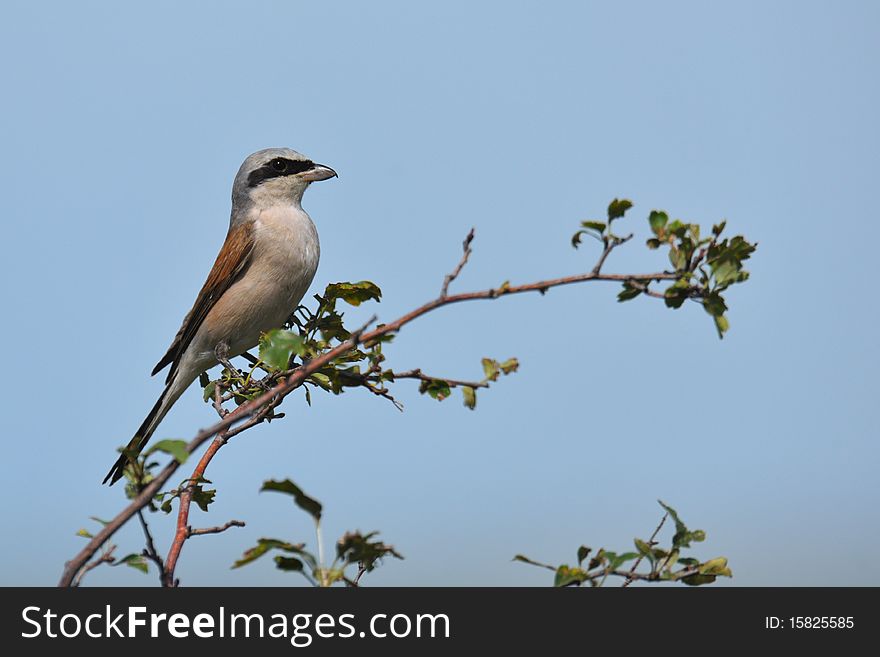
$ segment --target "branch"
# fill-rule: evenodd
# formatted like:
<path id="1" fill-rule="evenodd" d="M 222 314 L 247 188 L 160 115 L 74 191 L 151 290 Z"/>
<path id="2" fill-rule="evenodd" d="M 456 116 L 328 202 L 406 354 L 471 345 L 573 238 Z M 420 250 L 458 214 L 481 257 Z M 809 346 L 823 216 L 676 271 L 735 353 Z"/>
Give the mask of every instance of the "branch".
<path id="1" fill-rule="evenodd" d="M 505 296 L 530 292 L 545 293 L 551 288 L 591 281 L 634 282 L 647 284 L 653 281 L 676 280 L 680 274 L 668 271 L 640 274 L 601 274 L 601 266 L 607 256 L 618 244 L 608 245 L 600 258 L 598 271 L 551 279 L 513 286 L 506 283 L 499 287 L 452 295 L 445 294 L 449 284 L 457 277 L 469 257 L 471 237 L 470 233 L 464 244 L 465 253 L 455 270 L 445 280 L 441 295 L 391 322 L 369 331 L 365 330 L 376 318 L 371 318 L 363 327 L 352 333 L 348 339 L 299 367 L 288 377 L 263 394 L 233 410 L 215 424 L 198 432 L 186 447 L 188 453 L 192 454 L 209 440 L 229 430 L 216 446 L 212 445 L 203 457 L 205 468 L 221 445 L 231 437 L 262 421 L 263 417 L 257 417 L 269 402 L 276 406 L 311 375 L 360 344 L 369 343 L 391 333 L 395 333 L 414 320 L 441 307 L 466 301 L 493 300 Z M 72 559 L 66 564 L 59 582 L 61 587 L 71 586 L 78 574 L 105 542 L 140 510 L 149 504 L 180 466 L 178 461 L 172 459 L 150 483 Z M 185 537 L 185 524 L 182 533 L 179 525 L 175 541 L 180 543 L 176 550 L 178 555 Z M 172 577 L 177 555 L 169 553 L 169 559 L 173 556 L 171 572 Z M 244 421 L 238 429 L 231 429 L 235 424 Z M 166 563 L 166 582 L 169 575 Z M 181 493 L 181 507 L 185 498 Z M 187 511 L 189 501 L 186 497 Z"/>
<path id="2" fill-rule="evenodd" d="M 617 570 L 607 571 L 601 570 L 595 573 L 591 573 L 582 581 L 574 581 L 564 586 L 579 586 L 585 581 L 590 581 L 598 579 L 603 579 L 609 576 L 615 576 L 627 579 L 623 586 L 627 586 L 633 581 L 670 581 L 674 582 L 685 578 L 691 575 L 699 574 L 700 570 L 699 566 L 687 566 L 672 574 L 670 578 L 665 580 L 660 576 L 659 572 L 643 573 L 636 573 L 631 570 Z"/>
<path id="3" fill-rule="evenodd" d="M 188 444 L 186 449 L 189 454 L 193 453 L 214 436 L 224 431 L 237 422 L 251 418 L 260 412 L 261 408 L 275 397 L 279 397 L 279 401 L 300 385 L 304 379 L 347 351 L 354 348 L 363 341 L 364 329 L 376 319 L 374 317 L 362 328 L 352 333 L 350 338 L 299 368 L 287 379 L 271 390 L 252 401 L 241 405 L 212 426 L 199 432 Z M 141 509 L 147 506 L 181 465 L 177 460 L 172 460 L 163 469 L 117 516 L 103 527 L 75 557 L 65 564 L 65 568 L 59 581 L 59 587 L 67 587 L 71 586 L 77 574 L 108 539 L 112 536 Z M 258 423 L 248 421 L 227 434 L 227 439 Z"/>
<path id="4" fill-rule="evenodd" d="M 618 237 L 611 235 L 603 236 L 604 250 L 591 273 L 593 273 L 598 275 L 607 258 L 614 249 L 633 238 L 633 233 L 625 237 Z"/>
<path id="5" fill-rule="evenodd" d="M 142 551 L 143 556 L 149 559 L 155 563 L 157 567 L 159 575 L 160 583 L 164 583 L 165 577 L 165 570 L 163 560 L 156 549 L 154 541 L 148 525 L 143 514 L 143 509 L 138 509 L 137 514 L 146 539 L 146 548 Z"/>
<path id="6" fill-rule="evenodd" d="M 420 368 L 402 372 L 394 372 L 394 380 L 409 378 L 427 382 L 436 381 L 442 381 L 451 387 L 460 387 L 464 386 L 474 388 L 488 388 L 489 384 L 487 381 L 473 382 L 450 379 L 443 377 L 435 377 L 424 374 Z"/>
<path id="7" fill-rule="evenodd" d="M 221 533 L 233 527 L 245 527 L 247 523 L 237 520 L 231 520 L 221 526 L 219 526 L 204 528 L 188 528 L 188 536 L 193 536 L 211 534 Z"/>
<path id="8" fill-rule="evenodd" d="M 115 560 L 113 553 L 116 548 L 116 545 L 110 547 L 107 551 L 98 558 L 84 566 L 74 579 L 71 585 L 75 588 L 79 586 L 83 578 L 88 572 L 104 563 L 108 563 L 112 564 Z"/>
<path id="9" fill-rule="evenodd" d="M 216 436 L 200 460 L 179 496 L 179 508 L 176 533 L 165 562 L 163 583 L 164 587 L 177 587 L 180 581 L 175 578 L 175 569 L 181 551 L 186 540 L 196 534 L 219 533 L 220 529 L 216 532 L 193 530 L 189 524 L 189 512 L 195 486 L 204 480 L 205 471 L 213 458 L 222 446 L 226 444 L 230 438 L 262 422 L 268 414 L 282 399 L 278 399 L 265 405 L 259 412 L 237 428 L 225 431 Z M 234 525 L 240 521 L 233 521 Z"/>
<path id="10" fill-rule="evenodd" d="M 641 290 L 642 293 L 652 297 L 661 299 L 665 299 L 665 294 L 657 292 L 649 289 L 649 284 L 647 283 L 640 282 L 633 280 L 627 281 L 629 285 L 637 289 Z"/>
<path id="11" fill-rule="evenodd" d="M 471 228 L 463 243 L 463 254 L 461 259 L 455 269 L 445 277 L 441 290 L 440 297 L 443 298 L 448 295 L 448 289 L 451 282 L 455 280 L 460 273 L 467 262 L 472 252 L 470 245 L 474 238 L 475 233 L 475 229 Z"/>
<path id="12" fill-rule="evenodd" d="M 175 587 L 180 584 L 174 575 L 177 562 L 184 543 L 189 536 L 188 516 L 193 490 L 194 482 L 202 481 L 205 470 L 216 452 L 226 443 L 227 437 L 225 432 L 216 437 L 203 455 L 188 482 L 179 495 L 179 508 L 176 533 L 165 562 L 165 575 L 163 581 L 163 587 Z"/>

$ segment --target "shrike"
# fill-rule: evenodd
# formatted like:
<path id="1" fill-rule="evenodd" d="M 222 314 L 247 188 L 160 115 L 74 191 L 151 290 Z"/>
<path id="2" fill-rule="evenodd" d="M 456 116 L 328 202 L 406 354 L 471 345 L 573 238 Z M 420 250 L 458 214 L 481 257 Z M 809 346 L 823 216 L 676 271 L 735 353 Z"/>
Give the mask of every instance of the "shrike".
<path id="1" fill-rule="evenodd" d="M 337 176 L 333 168 L 315 163 L 289 148 L 273 148 L 256 152 L 245 159 L 233 181 L 230 225 L 226 239 L 203 286 L 167 352 L 152 371 L 153 376 L 170 364 L 164 391 L 104 480 L 112 485 L 123 476 L 123 469 L 144 447 L 167 412 L 185 390 L 198 376 L 218 363 L 219 359 L 234 357 L 255 346 L 263 332 L 281 327 L 297 306 L 313 280 L 319 261 L 319 240 L 315 226 L 301 206 L 303 193 L 310 183 Z"/>

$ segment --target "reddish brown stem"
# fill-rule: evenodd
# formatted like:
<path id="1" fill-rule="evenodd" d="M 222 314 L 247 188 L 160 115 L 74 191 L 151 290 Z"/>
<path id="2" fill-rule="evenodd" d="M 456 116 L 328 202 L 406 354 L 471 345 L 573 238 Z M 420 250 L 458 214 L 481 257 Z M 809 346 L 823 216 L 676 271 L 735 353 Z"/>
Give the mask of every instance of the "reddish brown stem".
<path id="1" fill-rule="evenodd" d="M 217 436 L 211 443 L 194 470 L 189 480 L 179 495 L 179 508 L 176 532 L 165 563 L 165 577 L 162 586 L 169 587 L 176 587 L 180 582 L 175 579 L 175 568 L 183 545 L 190 535 L 190 530 L 188 521 L 190 505 L 192 500 L 193 489 L 203 478 L 207 467 L 217 452 L 227 442 L 227 437 L 225 433 Z"/>

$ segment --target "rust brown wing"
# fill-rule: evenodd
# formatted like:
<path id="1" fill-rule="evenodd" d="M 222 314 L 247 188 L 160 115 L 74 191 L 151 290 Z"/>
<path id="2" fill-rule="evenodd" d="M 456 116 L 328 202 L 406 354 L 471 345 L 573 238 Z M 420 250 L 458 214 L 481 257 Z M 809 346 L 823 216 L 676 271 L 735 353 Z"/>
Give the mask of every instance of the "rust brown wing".
<path id="1" fill-rule="evenodd" d="M 153 376 L 168 365 L 172 365 L 165 382 L 170 382 L 180 360 L 208 313 L 219 298 L 247 267 L 254 243 L 253 225 L 249 223 L 231 228 L 204 285 L 200 291 L 192 308 L 186 316 L 169 349 L 152 371 Z"/>

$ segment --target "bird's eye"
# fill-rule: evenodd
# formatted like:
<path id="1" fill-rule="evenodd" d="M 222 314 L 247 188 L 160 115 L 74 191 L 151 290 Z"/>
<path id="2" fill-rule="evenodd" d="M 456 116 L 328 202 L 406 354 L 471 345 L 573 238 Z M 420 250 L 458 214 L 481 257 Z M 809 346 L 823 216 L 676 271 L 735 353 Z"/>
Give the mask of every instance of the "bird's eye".
<path id="1" fill-rule="evenodd" d="M 282 159 L 276 159 L 272 161 L 271 165 L 274 170 L 280 172 L 284 172 L 287 167 L 287 163 Z"/>

